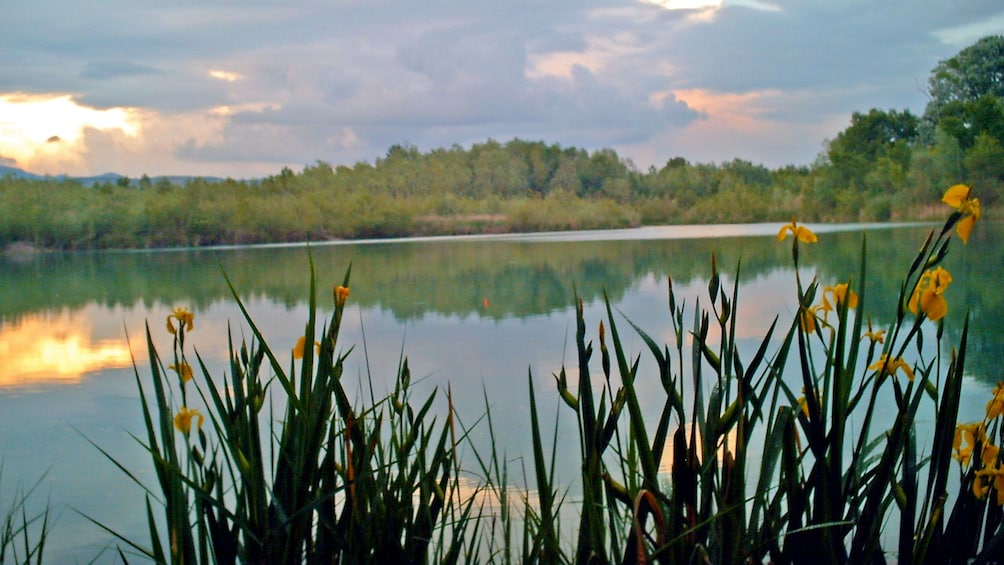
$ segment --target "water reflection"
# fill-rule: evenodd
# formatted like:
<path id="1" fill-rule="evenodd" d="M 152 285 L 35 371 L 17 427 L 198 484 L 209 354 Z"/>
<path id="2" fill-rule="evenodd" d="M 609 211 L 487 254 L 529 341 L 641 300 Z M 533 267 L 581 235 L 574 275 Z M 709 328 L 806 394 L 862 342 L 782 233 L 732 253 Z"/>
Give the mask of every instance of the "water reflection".
<path id="1" fill-rule="evenodd" d="M 738 436 L 738 428 L 731 428 L 724 438 L 719 439 L 715 451 L 718 464 L 724 463 L 727 450 L 735 458 Z M 690 423 L 684 423 L 684 432 L 687 444 L 683 449 L 688 449 L 693 444 L 697 458 L 697 464 L 700 464 L 704 448 L 700 429 L 695 427 Z M 671 433 L 668 438 L 663 448 L 662 456 L 658 466 L 659 473 L 666 475 L 671 474 L 675 455 L 675 433 Z M 751 459 L 759 459 L 758 454 L 751 454 Z"/>
<path id="2" fill-rule="evenodd" d="M 330 315 L 330 287 L 352 263 L 352 296 L 343 324 L 343 344 L 355 344 L 345 375 L 355 385 L 373 376 L 377 392 L 391 389 L 400 354 L 408 356 L 418 398 L 451 385 L 459 417 L 473 426 L 490 405 L 499 435 L 493 439 L 476 426 L 469 437 L 481 449 L 496 448 L 512 460 L 531 453 L 527 397 L 528 373 L 545 422 L 561 415 L 557 461 L 574 461 L 578 456 L 574 421 L 557 399 L 552 376 L 565 362 L 570 383 L 575 384 L 573 295 L 582 297 L 591 334 L 605 314 L 602 304 L 604 292 L 617 309 L 660 343 L 674 343 L 667 311 L 667 276 L 692 315 L 696 301 L 706 304 L 710 253 L 715 250 L 725 286 L 729 288 L 739 266 L 738 336 L 742 350 L 755 350 L 776 315 L 787 325 L 796 309 L 789 246 L 776 243 L 776 226 L 760 226 L 750 238 L 714 229 L 712 238 L 663 239 L 659 233 L 623 232 L 596 234 L 598 242 L 583 234 L 326 246 L 306 248 L 195 250 L 159 253 L 113 253 L 46 255 L 18 263 L 0 263 L 0 436 L 0 457 L 6 458 L 8 476 L 29 484 L 51 468 L 52 498 L 101 518 L 121 514 L 120 526 L 143 526 L 142 504 L 121 508 L 123 477 L 73 430 L 78 430 L 142 474 L 148 466 L 145 453 L 126 434 L 143 432 L 126 332 L 144 379 L 147 375 L 144 324 L 149 320 L 156 348 L 169 356 L 172 342 L 162 323 L 173 306 L 187 306 L 196 314 L 196 329 L 189 338 L 216 377 L 227 371 L 228 331 L 237 343 L 251 338 L 221 273 L 226 271 L 267 339 L 283 359 L 304 329 L 310 256 L 317 268 L 322 314 Z M 954 275 L 946 343 L 956 342 L 966 308 L 971 308 L 970 351 L 963 409 L 981 410 L 989 384 L 999 380 L 1004 348 L 1004 296 L 997 285 L 1004 254 L 998 243 L 1002 227 L 982 223 L 967 246 L 954 249 L 947 267 Z M 902 275 L 927 232 L 926 228 L 867 230 L 869 269 L 862 313 L 881 325 L 891 321 Z M 862 232 L 831 232 L 802 254 L 802 277 L 833 285 L 855 276 L 860 264 Z M 101 534 L 87 523 L 71 524 L 74 514 L 68 512 L 51 547 L 57 562 L 87 561 L 96 553 L 79 548 Z M 658 414 L 663 396 L 660 382 L 642 378 L 636 385 L 646 414 Z M 619 327 L 630 356 L 642 353 L 644 367 L 646 346 L 625 323 Z"/>
<path id="3" fill-rule="evenodd" d="M 64 310 L 58 313 L 25 314 L 15 321 L 0 324 L 0 356 L 4 361 L 0 366 L 0 388 L 21 387 L 55 384 L 77 384 L 86 374 L 97 371 L 131 366 L 132 358 L 126 341 L 121 334 L 117 337 L 101 337 L 94 324 L 95 317 L 107 315 L 93 304 L 83 309 L 76 311 Z"/>
<path id="4" fill-rule="evenodd" d="M 0 387 L 34 382 L 76 382 L 86 372 L 129 365 L 123 342 L 124 326 L 139 335 L 144 319 L 158 319 L 168 307 L 186 305 L 225 334 L 227 320 L 238 319 L 222 272 L 226 272 L 245 299 L 266 301 L 289 310 L 306 304 L 307 266 L 312 255 L 321 288 L 340 279 L 349 263 L 353 265 L 352 304 L 388 313 L 403 326 L 436 315 L 500 322 L 512 318 L 555 315 L 568 309 L 576 293 L 588 304 L 601 300 L 604 293 L 636 322 L 653 312 L 636 310 L 624 297 L 635 290 L 665 295 L 666 278 L 671 275 L 678 285 L 707 280 L 710 253 L 717 252 L 720 270 L 729 278 L 739 264 L 741 335 L 752 339 L 762 335 L 775 315 L 788 316 L 794 309 L 789 246 L 776 243 L 774 225 L 652 228 L 606 232 L 559 234 L 318 246 L 139 253 L 95 253 L 40 256 L 30 261 L 0 262 L 0 351 L 8 361 L 0 376 Z M 1004 354 L 1004 327 L 996 323 L 1004 314 L 1004 299 L 995 284 L 1004 255 L 996 240 L 1004 229 L 988 222 L 975 232 L 968 246 L 953 251 L 948 266 L 956 281 L 951 288 L 951 331 L 956 331 L 968 306 L 972 315 L 971 368 L 979 377 L 995 383 Z M 869 264 L 864 312 L 878 324 L 893 317 L 902 274 L 929 228 L 867 229 Z M 824 285 L 851 279 L 859 269 L 862 232 L 833 229 L 802 254 L 803 278 L 817 276 Z M 668 342 L 668 330 L 661 323 L 656 331 Z M 94 324 L 104 325 L 101 336 L 95 335 Z M 656 310 L 664 321 L 665 301 Z M 220 310 L 224 318 L 205 315 Z M 225 338 L 216 344 L 225 349 Z"/>

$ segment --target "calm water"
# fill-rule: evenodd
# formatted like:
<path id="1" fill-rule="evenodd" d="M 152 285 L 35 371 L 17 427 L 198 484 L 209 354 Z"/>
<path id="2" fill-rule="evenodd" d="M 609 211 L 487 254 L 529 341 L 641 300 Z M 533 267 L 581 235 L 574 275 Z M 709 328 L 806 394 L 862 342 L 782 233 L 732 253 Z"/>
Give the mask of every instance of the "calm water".
<path id="1" fill-rule="evenodd" d="M 739 332 L 745 347 L 754 348 L 776 314 L 787 324 L 795 305 L 789 243 L 776 242 L 777 225 L 661 227 L 619 231 L 358 243 L 312 246 L 323 305 L 330 305 L 330 288 L 352 264 L 352 291 L 341 343 L 362 345 L 351 353 L 348 373 L 355 383 L 371 373 L 378 389 L 391 388 L 400 354 L 407 355 L 420 397 L 450 384 L 460 416 L 470 425 L 484 412 L 487 397 L 503 450 L 519 465 L 518 456 L 530 454 L 526 380 L 529 372 L 547 422 L 561 412 L 560 456 L 576 461 L 572 413 L 558 408 L 552 375 L 564 363 L 574 365 L 574 291 L 584 299 L 589 327 L 601 320 L 604 289 L 615 307 L 659 341 L 672 343 L 666 302 L 668 274 L 689 307 L 706 297 L 711 251 L 717 251 L 720 270 L 733 275 L 740 260 Z M 112 541 L 79 515 L 86 514 L 139 540 L 145 540 L 142 492 L 87 441 L 100 445 L 151 485 L 152 474 L 141 447 L 128 434 L 142 434 L 132 358 L 145 381 L 144 323 L 148 322 L 162 354 L 169 354 L 171 341 L 163 322 L 173 306 L 189 306 L 196 314 L 196 328 L 188 338 L 218 376 L 223 376 L 228 325 L 236 335 L 249 335 L 221 273 L 226 271 L 274 349 L 293 346 L 306 319 L 309 259 L 306 247 L 284 247 L 54 255 L 0 260 L 0 451 L 4 461 L 0 512 L 16 485 L 28 486 L 43 476 L 38 499 L 50 498 L 57 517 L 47 550 L 50 562 L 89 561 Z M 962 420 L 978 418 L 993 383 L 1004 378 L 1004 299 L 998 290 L 1004 254 L 999 244 L 1004 225 L 979 224 L 968 246 L 956 245 L 947 264 L 955 279 L 947 294 L 951 306 L 947 342 L 956 342 L 965 304 L 971 307 L 973 326 Z M 821 243 L 803 248 L 802 275 L 831 285 L 857 274 L 863 234 L 867 239 L 869 263 L 866 312 L 880 326 L 889 321 L 902 276 L 930 228 L 922 226 L 817 226 Z M 642 396 L 651 386 L 652 411 L 661 407 L 660 385 L 640 378 Z M 629 351 L 643 353 L 645 345 L 622 326 Z M 97 561 L 113 561 L 110 551 Z"/>

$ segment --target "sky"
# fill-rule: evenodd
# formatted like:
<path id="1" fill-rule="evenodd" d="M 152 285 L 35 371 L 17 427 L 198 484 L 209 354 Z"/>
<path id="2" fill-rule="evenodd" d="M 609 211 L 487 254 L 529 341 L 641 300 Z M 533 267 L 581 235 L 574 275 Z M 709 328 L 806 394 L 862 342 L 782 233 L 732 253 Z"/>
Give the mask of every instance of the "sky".
<path id="1" fill-rule="evenodd" d="M 642 170 L 680 156 L 692 162 L 719 163 L 738 158 L 773 167 L 811 164 L 834 136 L 849 125 L 852 112 L 880 108 L 923 112 L 930 69 L 983 36 L 1004 33 L 1004 4 L 998 1 L 898 0 L 865 2 L 858 0 L 451 0 L 149 1 L 7 0 L 0 25 L 0 164 L 43 174 L 191 175 L 254 178 L 324 162 L 337 166 L 376 161 L 395 143 L 424 150 L 517 138 L 591 150 L 610 148 Z"/>

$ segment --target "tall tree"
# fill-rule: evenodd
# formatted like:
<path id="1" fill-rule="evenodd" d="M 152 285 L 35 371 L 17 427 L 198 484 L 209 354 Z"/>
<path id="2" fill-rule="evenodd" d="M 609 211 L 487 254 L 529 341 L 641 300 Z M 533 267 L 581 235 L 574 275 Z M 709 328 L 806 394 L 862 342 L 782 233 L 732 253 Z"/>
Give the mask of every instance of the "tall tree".
<path id="1" fill-rule="evenodd" d="M 1000 99 L 1004 97 L 1004 35 L 986 36 L 947 60 L 940 61 L 932 71 L 929 81 L 929 91 L 930 100 L 923 115 L 926 134 L 932 135 L 947 106 L 953 103 L 971 103 L 987 95 Z"/>
<path id="2" fill-rule="evenodd" d="M 837 181 L 846 187 L 855 186 L 862 187 L 864 178 L 873 168 L 880 157 L 887 157 L 904 169 L 908 168 L 910 155 L 908 147 L 917 136 L 918 120 L 909 110 L 899 111 L 894 110 L 884 111 L 872 108 L 867 114 L 853 112 L 851 120 L 851 124 L 830 143 L 828 149 L 829 160 L 838 176 Z"/>
<path id="3" fill-rule="evenodd" d="M 1004 143 L 1004 98 L 1000 98 L 987 94 L 975 100 L 969 101 L 954 101 L 945 105 L 942 109 L 938 127 L 957 139 L 962 148 L 969 149 L 980 135 L 987 135 L 995 139 L 999 142 Z"/>

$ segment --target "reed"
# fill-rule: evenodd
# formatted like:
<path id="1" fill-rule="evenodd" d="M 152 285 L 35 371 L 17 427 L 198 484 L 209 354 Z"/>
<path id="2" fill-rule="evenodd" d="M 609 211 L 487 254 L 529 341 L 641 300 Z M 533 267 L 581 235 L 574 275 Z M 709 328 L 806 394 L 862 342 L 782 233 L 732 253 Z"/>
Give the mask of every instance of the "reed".
<path id="1" fill-rule="evenodd" d="M 862 241 L 860 270 L 832 287 L 802 280 L 798 258 L 817 237 L 794 221 L 780 229 L 778 240 L 791 236 L 798 309 L 790 321 L 775 320 L 756 349 L 744 352 L 738 345 L 739 287 L 725 288 L 713 254 L 706 303 L 697 302 L 692 314 L 677 299 L 669 280 L 668 302 L 676 343 L 662 347 L 636 325 L 616 315 L 607 300 L 607 318 L 597 324 L 601 374 L 594 377 L 594 343 L 588 339 L 581 300 L 577 309 L 578 386 L 569 386 L 564 367 L 555 377 L 558 393 L 575 416 L 580 430 L 582 503 L 573 563 L 844 563 L 955 563 L 1000 560 L 1002 550 L 1001 505 L 1004 501 L 1004 478 L 995 444 L 1000 441 L 1004 387 L 998 387 L 984 421 L 956 427 L 966 352 L 968 314 L 958 343 L 945 358 L 944 327 L 950 276 L 940 265 L 949 251 L 953 228 L 964 243 L 979 213 L 979 204 L 966 186 L 958 185 L 948 190 L 943 201 L 956 208 L 942 228 L 931 232 L 901 281 L 896 317 L 881 331 L 862 315 L 867 245 Z M 628 324 L 645 343 L 655 370 L 642 375 L 640 357 L 627 358 L 618 325 Z M 664 395 L 661 413 L 653 420 L 641 411 L 638 387 L 642 378 L 660 384 Z M 931 442 L 918 443 L 918 422 L 932 422 Z M 890 422 L 879 422 L 880 405 L 893 414 Z M 778 348 L 770 348 L 775 332 L 781 332 Z M 923 347 L 933 335 L 934 347 Z"/>
<path id="2" fill-rule="evenodd" d="M 186 341 L 196 327 L 191 311 L 175 309 L 165 324 L 174 337 L 171 364 L 165 369 L 147 327 L 151 382 L 146 386 L 136 370 L 147 434 L 139 440 L 150 455 L 158 483 L 146 492 L 150 542 L 121 539 L 130 550 L 158 563 L 719 563 L 950 563 L 999 561 L 1004 553 L 1004 471 L 997 447 L 1003 436 L 1004 386 L 997 388 L 982 421 L 957 425 L 969 327 L 967 315 L 957 344 L 944 343 L 951 277 L 941 266 L 953 241 L 968 239 L 980 206 L 967 187 L 956 185 L 943 198 L 954 209 L 940 230 L 933 230 L 904 274 L 897 297 L 864 296 L 868 246 L 863 240 L 858 271 L 830 286 L 800 272 L 799 257 L 811 251 L 817 235 L 794 221 L 780 229 L 778 240 L 790 239 L 798 309 L 788 318 L 777 317 L 754 349 L 740 346 L 740 287 L 725 283 L 712 254 L 707 296 L 688 308 L 668 281 L 667 303 L 674 341 L 664 345 L 615 311 L 609 300 L 593 341 L 581 299 L 576 297 L 575 384 L 564 366 L 555 376 L 556 391 L 577 425 L 581 462 L 572 490 L 556 472 L 557 433 L 549 438 L 530 386 L 532 452 L 524 468 L 512 469 L 510 456 L 495 449 L 459 457 L 476 425 L 495 435 L 487 394 L 484 417 L 469 426 L 458 419 L 448 390 L 443 401 L 413 398 L 407 358 L 400 359 L 393 392 L 354 403 L 344 387 L 344 362 L 352 350 L 338 342 L 352 268 L 332 290 L 333 310 L 329 321 L 318 318 L 317 286 L 311 265 L 309 313 L 301 340 L 288 357 L 268 346 L 231 283 L 253 343 L 231 343 L 229 376 L 216 379 Z M 881 328 L 862 314 L 866 300 L 896 300 L 896 316 Z M 628 356 L 621 333 L 628 328 L 642 339 L 647 356 Z M 659 413 L 645 413 L 653 390 L 661 391 Z M 569 524 L 565 507 L 574 497 L 577 524 Z M 514 486 L 521 471 L 526 488 Z"/>
<path id="3" fill-rule="evenodd" d="M 0 496 L 0 564 L 37 565 L 42 563 L 46 541 L 51 529 L 50 518 L 50 508 L 48 504 L 41 510 L 36 510 L 30 501 L 41 483 L 41 478 L 26 490 L 18 486 L 9 499 Z M 3 464 L 0 460 L 0 483 L 3 482 Z"/>

